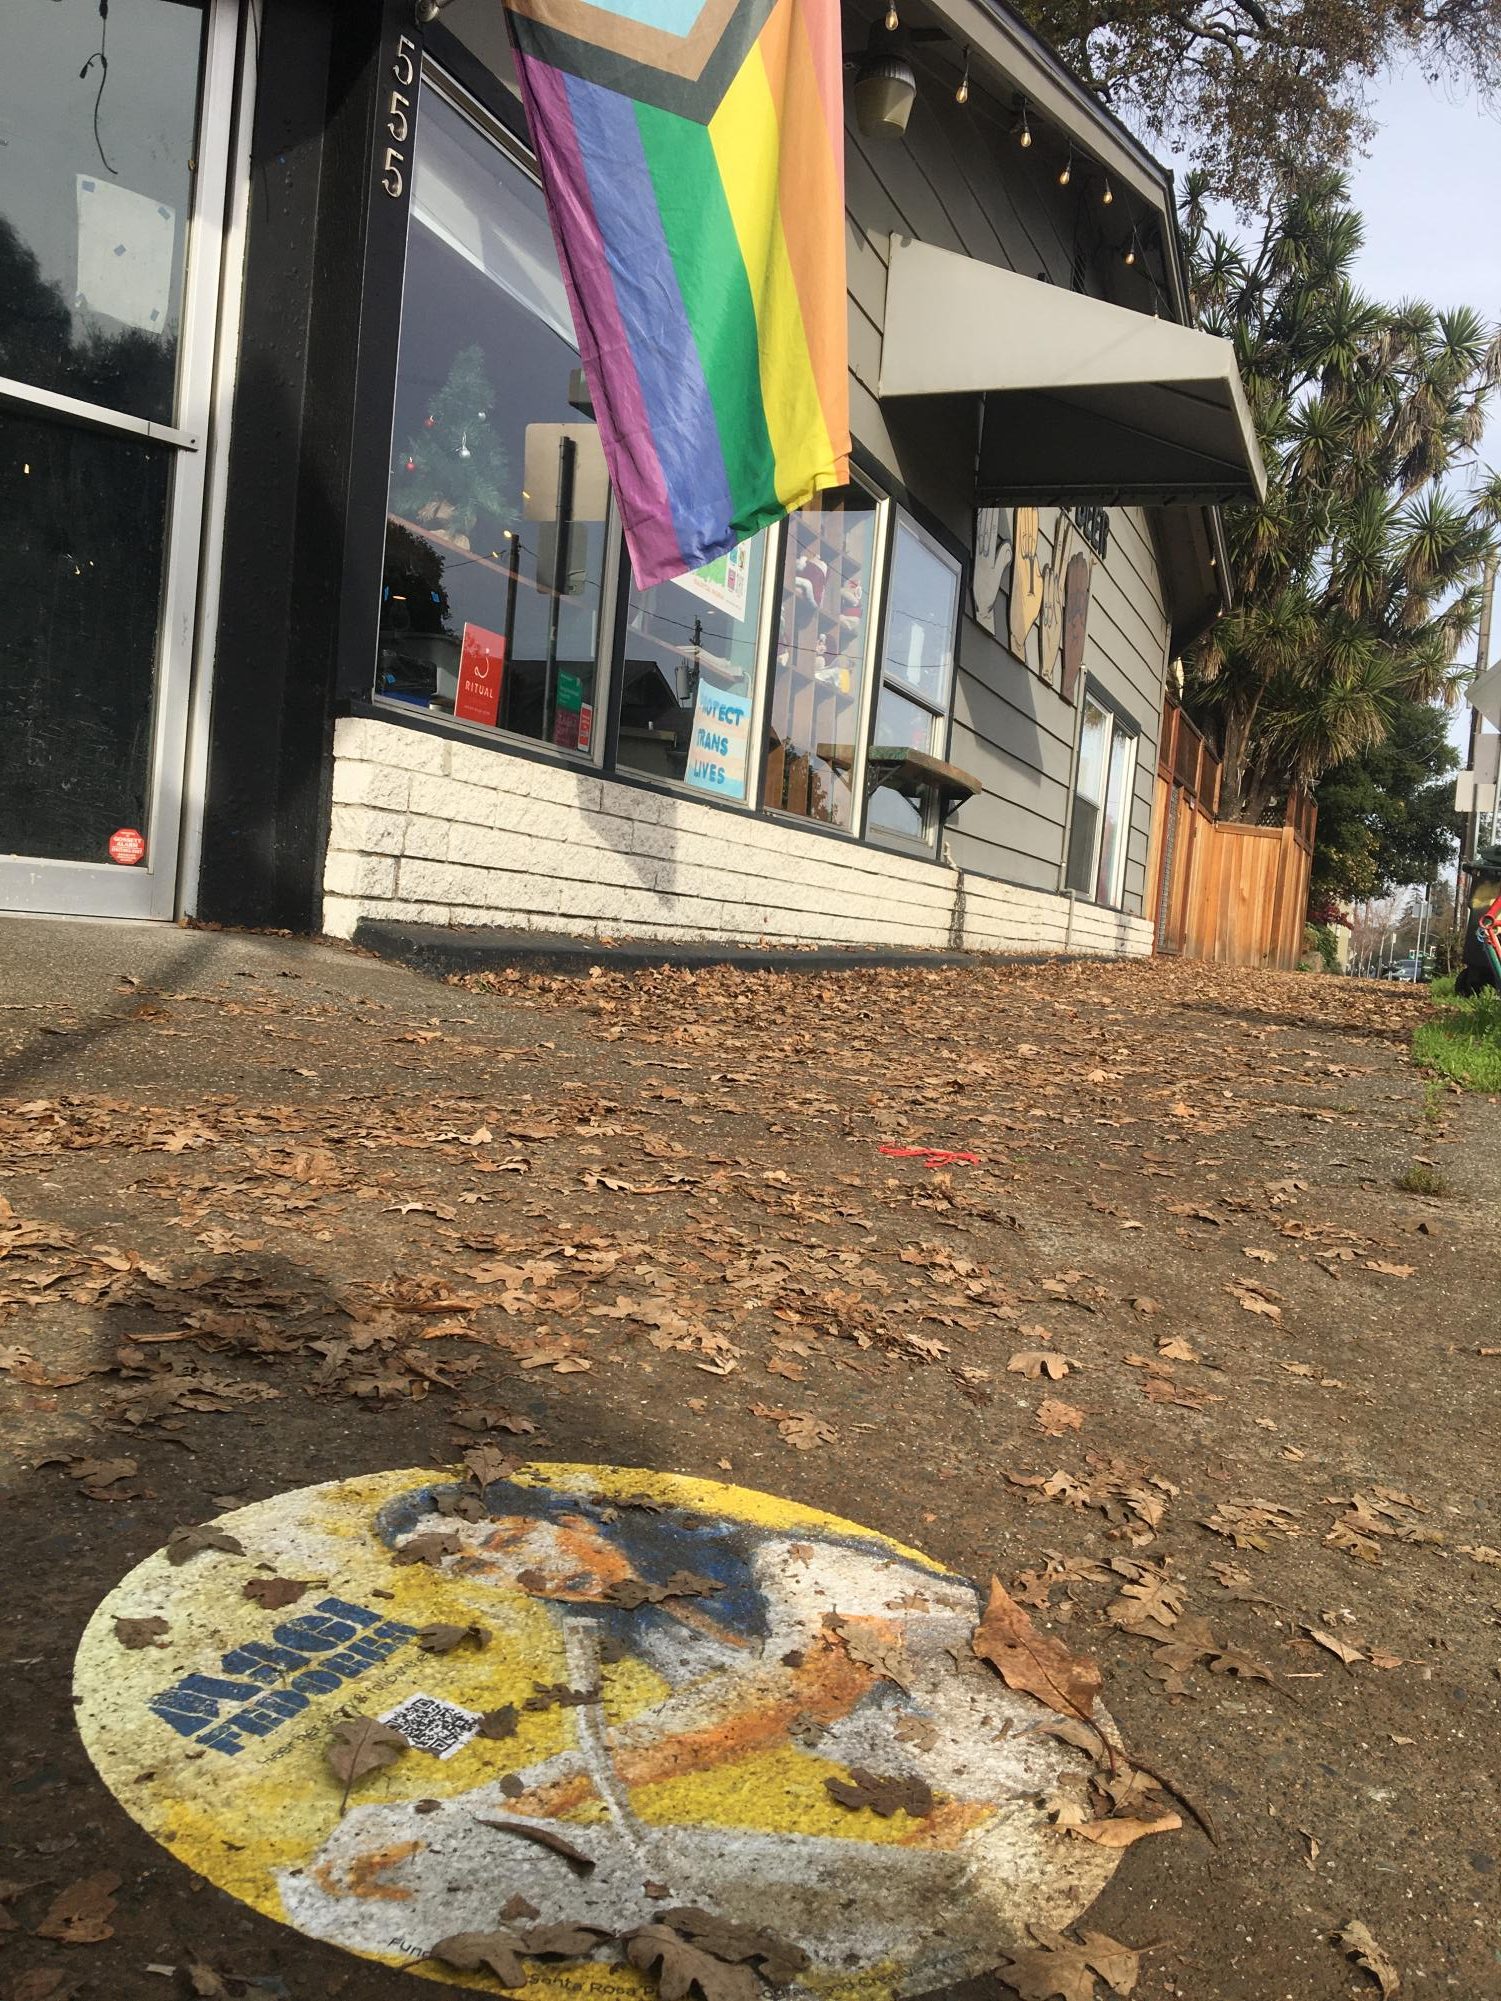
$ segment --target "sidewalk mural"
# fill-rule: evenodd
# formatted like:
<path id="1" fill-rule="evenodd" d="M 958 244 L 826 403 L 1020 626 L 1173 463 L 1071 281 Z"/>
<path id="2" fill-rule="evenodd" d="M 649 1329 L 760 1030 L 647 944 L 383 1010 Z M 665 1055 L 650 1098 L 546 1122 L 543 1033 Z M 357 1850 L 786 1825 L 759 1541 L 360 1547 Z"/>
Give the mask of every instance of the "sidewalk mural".
<path id="1" fill-rule="evenodd" d="M 413 1469 L 283 1493 L 176 1536 L 120 1582 L 90 1620 L 75 1665 L 80 1727 L 98 1771 L 131 1815 L 189 1867 L 259 1910 L 323 1941 L 433 1977 L 493 1990 L 492 1974 L 447 1972 L 422 1956 L 454 1933 L 489 1932 L 520 1910 L 542 1925 L 598 1927 L 600 1943 L 569 1964 L 527 1962 L 534 1995 L 627 1996 L 653 1991 L 611 1940 L 682 1907 L 777 1934 L 790 1996 L 915 1996 L 992 1968 L 1030 1923 L 1062 1928 L 1100 1892 L 1117 1857 L 1056 1833 L 1043 1802 L 1083 1783 L 1084 1755 L 1038 1729 L 1037 1705 L 1007 1689 L 969 1650 L 978 1608 L 973 1585 L 881 1535 L 790 1502 L 731 1486 L 627 1469 L 552 1464 L 468 1483 Z M 354 1715 L 381 1719 L 411 1745 L 343 1787 L 327 1761 L 335 1726 Z"/>

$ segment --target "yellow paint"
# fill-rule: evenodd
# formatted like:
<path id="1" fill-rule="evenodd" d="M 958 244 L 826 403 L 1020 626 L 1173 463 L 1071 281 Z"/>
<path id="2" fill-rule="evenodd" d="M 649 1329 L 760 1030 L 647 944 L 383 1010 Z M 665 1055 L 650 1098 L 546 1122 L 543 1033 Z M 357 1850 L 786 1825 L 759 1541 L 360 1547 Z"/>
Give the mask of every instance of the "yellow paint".
<path id="1" fill-rule="evenodd" d="M 221 1517 L 246 1553 L 206 1552 L 174 1570 L 159 1551 L 132 1571 L 98 1609 L 79 1646 L 75 1675 L 81 1733 L 104 1780 L 139 1823 L 189 1868 L 267 1916 L 287 1920 L 277 1876 L 319 1885 L 337 1908 L 390 1911 L 392 1925 L 417 1924 L 413 1876 L 426 1849 L 422 1821 L 403 1814 L 363 1853 L 328 1845 L 340 1822 L 340 1786 L 325 1761 L 331 1726 L 342 1714 L 379 1715 L 418 1691 L 475 1712 L 514 1704 L 519 1727 L 508 1740 L 474 1739 L 446 1761 L 413 1751 L 355 1783 L 351 1807 L 458 1799 L 513 1772 L 531 1772 L 534 1791 L 508 1802 L 511 1815 L 547 1814 L 583 1830 L 609 1820 L 611 1808 L 575 1761 L 559 1777 L 535 1776 L 547 1760 L 585 1745 L 578 1708 L 524 1709 L 536 1685 L 572 1681 L 562 1615 L 488 1564 L 484 1549 L 442 1569 L 396 1565 L 372 1524 L 386 1502 L 454 1475 L 409 1468 L 298 1491 Z M 605 1665 L 593 1723 L 624 1733 L 611 1755 L 629 1810 L 643 1826 L 798 1833 L 851 1842 L 853 1848 L 949 1847 L 987 1811 L 955 1803 L 930 1824 L 843 1809 L 828 1796 L 824 1781 L 845 1768 L 788 1740 L 800 1704 L 827 1723 L 848 1714 L 869 1680 L 831 1640 L 814 1647 L 796 1700 L 769 1693 L 737 1708 L 733 1680 L 666 1738 L 631 1740 L 630 1723 L 684 1693 L 638 1655 Z M 494 1634 L 490 1646 L 431 1656 L 409 1643 L 230 1758 L 177 1735 L 147 1708 L 149 1699 L 191 1674 L 224 1675 L 219 1658 L 310 1612 L 322 1597 L 341 1598 L 409 1626 L 476 1621 Z M 516 1482 L 604 1501 L 643 1496 L 669 1507 L 791 1536 L 850 1538 L 872 1553 L 919 1566 L 938 1583 L 950 1575 L 918 1552 L 863 1527 L 772 1495 L 651 1471 L 566 1464 L 523 1470 Z M 540 1967 L 527 1992 L 542 2001 L 637 2001 L 653 1984 L 625 1965 Z M 804 1979 L 821 2001 L 879 2001 L 893 1992 L 893 1969 Z M 242 1595 L 246 1580 L 270 1573 L 318 1580 L 298 1605 L 268 1613 Z M 166 1616 L 166 1646 L 126 1651 L 113 1636 L 115 1617 Z M 449 1973 L 429 1962 L 413 1970 L 441 1984 L 494 1990 L 489 1976 Z M 526 1538 L 511 1524 L 496 1527 L 495 1562 Z M 410 1964 L 410 1953 L 366 1948 L 367 1956 L 393 1966 Z M 570 1563 L 567 1521 L 557 1525 L 557 1561 Z M 496 1835 L 496 1883 L 505 1884 L 504 1836 Z"/>

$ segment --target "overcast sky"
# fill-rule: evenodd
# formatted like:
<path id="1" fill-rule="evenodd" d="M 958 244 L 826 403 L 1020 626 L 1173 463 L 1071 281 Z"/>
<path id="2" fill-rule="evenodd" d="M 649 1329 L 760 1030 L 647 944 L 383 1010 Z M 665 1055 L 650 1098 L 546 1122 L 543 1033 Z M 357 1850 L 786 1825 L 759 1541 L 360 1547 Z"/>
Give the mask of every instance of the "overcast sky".
<path id="1" fill-rule="evenodd" d="M 1501 113 L 1482 110 L 1474 97 L 1431 86 L 1414 70 L 1387 82 L 1372 106 L 1381 127 L 1366 158 L 1355 165 L 1351 177 L 1354 203 L 1366 220 L 1365 244 L 1357 268 L 1360 285 L 1385 303 L 1416 295 L 1437 306 L 1472 305 L 1491 324 L 1501 323 L 1501 227 L 1495 207 L 1501 184 Z M 1501 408 L 1492 413 L 1482 453 L 1490 465 L 1501 471 Z M 1462 707 L 1453 718 L 1451 734 L 1461 749 L 1467 743 L 1468 711 Z M 1501 635 L 1492 630 L 1492 659 L 1501 648 Z"/>

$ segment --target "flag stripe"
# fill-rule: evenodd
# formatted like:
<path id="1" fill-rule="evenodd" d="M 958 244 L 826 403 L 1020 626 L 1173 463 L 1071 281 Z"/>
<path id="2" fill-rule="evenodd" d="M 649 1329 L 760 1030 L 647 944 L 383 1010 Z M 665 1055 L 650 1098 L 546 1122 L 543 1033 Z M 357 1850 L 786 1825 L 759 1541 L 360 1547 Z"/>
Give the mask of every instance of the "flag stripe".
<path id="1" fill-rule="evenodd" d="M 612 477 L 622 507 L 638 524 L 632 554 L 647 571 L 675 563 L 680 553 L 667 487 L 626 331 L 619 312 L 561 72 L 518 53 L 516 63 L 544 182 L 544 189 L 575 326 Z"/>
<path id="2" fill-rule="evenodd" d="M 760 37 L 774 96 L 781 78 L 779 117 L 784 139 L 780 154 L 779 205 L 781 222 L 800 306 L 812 373 L 828 435 L 832 439 L 847 401 L 847 328 L 816 310 L 825 271 L 843 266 L 844 221 L 842 175 L 829 138 L 825 109 L 805 12 L 790 0 L 780 0 Z"/>
<path id="3" fill-rule="evenodd" d="M 668 241 L 700 354 L 711 360 L 709 382 L 737 520 L 749 521 L 775 490 L 775 465 L 762 402 L 757 324 L 733 223 L 706 127 L 641 103 L 637 115 Z"/>
<path id="4" fill-rule="evenodd" d="M 637 329 L 631 351 L 667 488 L 684 567 L 696 567 L 733 510 L 712 402 L 664 232 L 631 101 L 618 93 L 575 77 L 568 79 L 568 93 L 622 320 Z"/>
<path id="5" fill-rule="evenodd" d="M 806 334 L 780 219 L 778 158 L 782 134 L 760 42 L 729 87 L 709 127 L 756 311 L 761 359 L 761 384 L 767 424 L 776 457 L 776 494 L 784 507 L 796 506 L 807 497 L 811 462 L 832 462 L 833 455 L 813 379 Z"/>

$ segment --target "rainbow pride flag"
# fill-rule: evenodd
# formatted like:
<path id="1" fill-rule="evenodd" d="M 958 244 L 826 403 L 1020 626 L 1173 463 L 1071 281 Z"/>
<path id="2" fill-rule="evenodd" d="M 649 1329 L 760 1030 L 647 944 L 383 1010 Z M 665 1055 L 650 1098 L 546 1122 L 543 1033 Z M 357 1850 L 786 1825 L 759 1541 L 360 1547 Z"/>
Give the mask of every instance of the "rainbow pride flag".
<path id="1" fill-rule="evenodd" d="M 505 0 L 519 75 L 595 413 L 638 585 L 648 587 L 705 564 L 825 488 L 846 482 L 849 442 L 843 180 L 842 65 L 838 0 Z"/>

